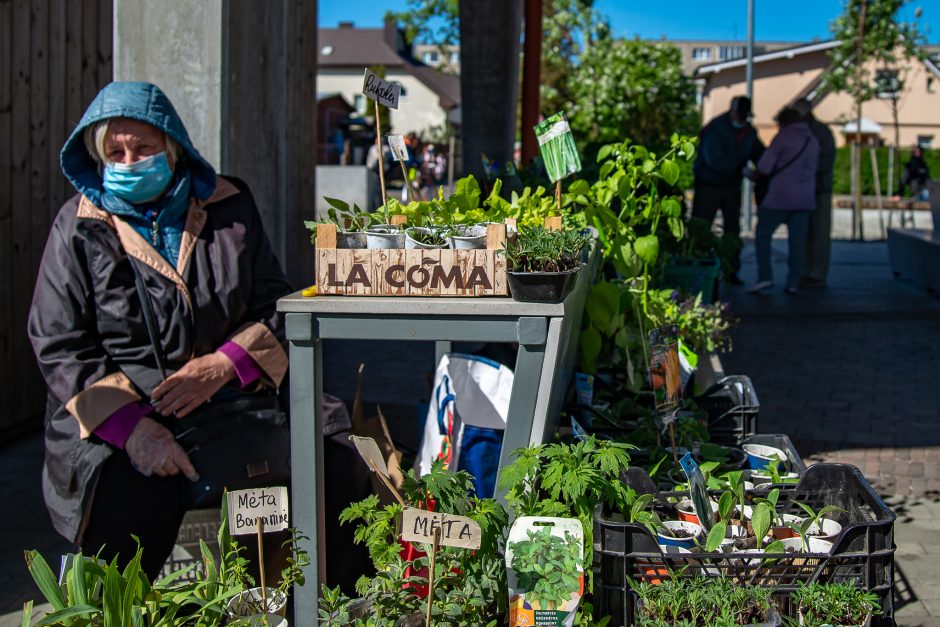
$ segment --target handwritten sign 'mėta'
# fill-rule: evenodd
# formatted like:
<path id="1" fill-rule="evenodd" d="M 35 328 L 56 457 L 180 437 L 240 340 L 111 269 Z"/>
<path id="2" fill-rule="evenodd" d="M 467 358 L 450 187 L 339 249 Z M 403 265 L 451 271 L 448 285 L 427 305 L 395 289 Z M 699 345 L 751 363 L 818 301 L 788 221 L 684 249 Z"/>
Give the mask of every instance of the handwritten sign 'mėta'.
<path id="1" fill-rule="evenodd" d="M 366 68 L 365 72 L 362 92 L 366 97 L 390 108 L 397 109 L 401 90 L 401 84 L 386 81 Z"/>
<path id="2" fill-rule="evenodd" d="M 230 532 L 234 535 L 240 535 L 256 533 L 258 529 L 258 520 L 262 520 L 264 532 L 286 530 L 289 525 L 288 496 L 286 487 L 272 487 L 228 492 L 227 498 Z"/>
<path id="3" fill-rule="evenodd" d="M 476 549 L 480 547 L 481 537 L 481 530 L 478 524 L 470 518 L 466 517 L 407 507 L 403 510 L 401 539 L 406 541 L 427 543 L 433 541 L 435 531 L 439 529 L 441 533 L 440 544 L 459 548 Z"/>

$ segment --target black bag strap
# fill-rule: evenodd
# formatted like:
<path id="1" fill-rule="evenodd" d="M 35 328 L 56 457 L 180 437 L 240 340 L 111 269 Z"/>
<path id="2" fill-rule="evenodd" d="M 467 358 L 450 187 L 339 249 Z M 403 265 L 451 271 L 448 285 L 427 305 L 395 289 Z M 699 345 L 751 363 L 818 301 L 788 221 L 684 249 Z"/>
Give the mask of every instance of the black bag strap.
<path id="1" fill-rule="evenodd" d="M 135 275 L 135 283 L 149 337 L 153 350 L 157 366 L 163 380 L 167 377 L 165 369 L 163 353 L 158 338 L 157 329 L 151 300 L 145 286 L 142 275 L 136 261 L 132 257 L 128 257 L 131 266 Z"/>

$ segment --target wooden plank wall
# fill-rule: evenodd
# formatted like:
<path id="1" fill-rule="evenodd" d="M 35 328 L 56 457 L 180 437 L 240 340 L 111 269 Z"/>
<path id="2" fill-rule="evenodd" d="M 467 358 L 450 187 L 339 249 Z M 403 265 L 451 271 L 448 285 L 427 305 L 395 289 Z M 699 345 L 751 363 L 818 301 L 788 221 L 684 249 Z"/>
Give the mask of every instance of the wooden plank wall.
<path id="1" fill-rule="evenodd" d="M 112 0 L 0 0 L 0 396 L 3 400 L 0 412 L 0 441 L 41 424 L 45 393 L 26 334 L 26 320 L 35 278 L 52 220 L 62 203 L 75 192 L 59 170 L 59 150 L 98 90 L 112 79 Z"/>

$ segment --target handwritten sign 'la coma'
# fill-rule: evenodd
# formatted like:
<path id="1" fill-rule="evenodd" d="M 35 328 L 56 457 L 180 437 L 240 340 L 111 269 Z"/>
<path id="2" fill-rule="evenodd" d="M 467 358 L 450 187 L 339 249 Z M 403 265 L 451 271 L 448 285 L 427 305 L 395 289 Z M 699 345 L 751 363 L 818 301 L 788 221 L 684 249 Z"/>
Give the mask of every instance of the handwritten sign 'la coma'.
<path id="1" fill-rule="evenodd" d="M 289 518 L 287 487 L 270 487 L 228 492 L 227 499 L 230 533 L 234 535 L 257 533 L 259 518 L 265 532 L 284 530 L 288 528 Z"/>
<path id="2" fill-rule="evenodd" d="M 443 513 L 433 512 L 415 508 L 406 507 L 403 512 L 401 539 L 406 541 L 430 543 L 434 540 L 435 531 L 439 529 L 441 533 L 440 540 L 441 545 L 460 548 L 475 549 L 480 548 L 481 536 L 481 530 L 478 524 L 470 518 Z"/>
<path id="3" fill-rule="evenodd" d="M 390 108 L 397 110 L 401 91 L 401 84 L 389 82 L 378 76 L 368 69 L 365 72 L 362 92 L 366 97 Z"/>

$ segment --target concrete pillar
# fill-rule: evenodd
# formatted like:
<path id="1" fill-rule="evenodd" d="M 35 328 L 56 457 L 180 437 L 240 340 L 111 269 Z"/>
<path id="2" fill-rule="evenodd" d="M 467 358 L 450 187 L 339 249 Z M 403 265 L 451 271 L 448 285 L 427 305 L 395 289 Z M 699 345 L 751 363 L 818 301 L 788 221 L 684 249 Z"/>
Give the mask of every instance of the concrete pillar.
<path id="1" fill-rule="evenodd" d="M 174 102 L 198 150 L 221 172 L 244 179 L 251 188 L 273 246 L 297 288 L 313 283 L 313 251 L 301 221 L 315 219 L 316 93 L 316 3 L 305 0 L 264 1 L 260 0 L 114 0 L 114 80 L 143 80 L 158 84 Z"/>

